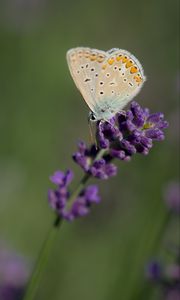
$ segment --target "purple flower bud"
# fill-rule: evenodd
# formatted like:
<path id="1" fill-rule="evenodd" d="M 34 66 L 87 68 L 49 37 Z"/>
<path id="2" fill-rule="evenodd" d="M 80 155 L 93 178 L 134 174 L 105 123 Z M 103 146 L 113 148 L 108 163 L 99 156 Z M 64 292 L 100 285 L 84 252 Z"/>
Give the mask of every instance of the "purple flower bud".
<path id="1" fill-rule="evenodd" d="M 87 206 L 86 199 L 84 197 L 81 197 L 77 198 L 75 202 L 73 204 L 71 209 L 71 213 L 74 217 L 74 218 L 86 216 L 89 212 L 89 207 Z"/>
<path id="2" fill-rule="evenodd" d="M 57 185 L 62 185 L 64 181 L 64 173 L 60 171 L 57 171 L 51 176 L 50 177 L 51 182 Z"/>
<path id="3" fill-rule="evenodd" d="M 103 159 L 102 159 L 95 161 L 90 169 L 90 171 L 92 175 L 93 176 L 100 179 L 107 179 L 112 176 L 115 176 L 117 173 L 117 168 L 114 164 L 106 163 L 107 162 Z"/>
<path id="4" fill-rule="evenodd" d="M 100 197 L 98 193 L 98 187 L 95 185 L 92 185 L 88 186 L 85 190 L 84 195 L 86 199 L 87 203 L 99 203 L 100 201 Z"/>
<path id="5" fill-rule="evenodd" d="M 57 170 L 59 171 L 57 171 L 51 176 L 50 177 L 51 182 L 57 185 L 62 186 L 66 186 L 72 181 L 73 177 L 73 172 L 71 170 L 67 170 L 67 172 L 66 173 L 62 173 L 64 172 Z"/>

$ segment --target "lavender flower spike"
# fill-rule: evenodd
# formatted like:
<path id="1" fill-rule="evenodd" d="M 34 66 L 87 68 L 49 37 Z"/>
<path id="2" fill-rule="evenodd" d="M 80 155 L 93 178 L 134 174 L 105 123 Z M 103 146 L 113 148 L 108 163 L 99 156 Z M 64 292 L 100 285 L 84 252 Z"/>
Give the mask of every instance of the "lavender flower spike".
<path id="1" fill-rule="evenodd" d="M 112 158 L 116 158 L 127 161 L 137 152 L 142 154 L 147 155 L 152 147 L 154 141 L 160 141 L 164 139 L 164 134 L 163 130 L 168 127 L 168 123 L 164 120 L 164 116 L 162 113 L 158 113 L 150 114 L 149 109 L 145 108 L 144 110 L 137 102 L 132 102 L 129 110 L 125 114 L 121 112 L 116 115 L 113 119 L 108 122 L 100 121 L 97 126 L 97 136 L 100 149 L 101 148 L 108 149 Z"/>
<path id="2" fill-rule="evenodd" d="M 73 203 L 69 205 L 69 199 L 71 195 L 69 191 L 69 185 L 73 178 L 73 173 L 70 169 L 65 173 L 61 171 L 56 171 L 50 178 L 53 183 L 57 185 L 57 188 L 54 190 L 49 189 L 48 195 L 49 203 L 51 207 L 57 214 L 60 218 L 64 218 L 68 221 L 71 221 L 78 217 L 81 217 L 86 215 L 90 212 L 90 208 L 91 204 L 96 203 L 96 204 L 100 202 L 100 198 L 98 194 L 98 190 L 97 186 L 93 185 L 84 188 L 81 192 L 76 198 Z"/>
<path id="3" fill-rule="evenodd" d="M 164 119 L 164 115 L 161 113 L 150 114 L 149 109 L 143 108 L 136 102 L 132 102 L 129 110 L 125 113 L 119 112 L 114 117 L 107 121 L 102 120 L 97 122 L 96 127 L 96 134 L 98 147 L 92 144 L 89 148 L 82 140 L 78 144 L 78 149 L 72 156 L 74 161 L 83 169 L 85 176 L 83 180 L 80 184 L 81 188 L 76 190 L 74 195 L 69 192 L 69 185 L 73 178 L 73 173 L 70 169 L 66 172 L 56 171 L 49 179 L 58 187 L 54 190 L 49 189 L 48 197 L 51 208 L 58 214 L 58 216 L 69 221 L 75 220 L 73 219 L 87 215 L 90 211 L 91 203 L 99 203 L 100 199 L 98 194 L 98 190 L 96 186 L 90 186 L 85 188 L 85 184 L 89 177 L 93 177 L 104 180 L 117 175 L 117 166 L 111 161 L 116 158 L 123 161 L 129 161 L 134 154 L 139 153 L 147 155 L 152 147 L 154 141 L 160 141 L 164 139 L 164 134 L 163 130 L 169 125 Z"/>
<path id="4" fill-rule="evenodd" d="M 101 179 L 108 179 L 108 178 L 116 175 L 117 173 L 117 168 L 114 164 L 110 163 L 106 156 L 102 157 L 104 158 L 98 159 L 96 161 L 96 158 L 98 151 L 94 145 L 92 147 L 88 148 L 84 142 L 79 142 L 78 147 L 78 151 L 73 154 L 73 158 L 76 163 L 88 174 L 91 176 Z"/>

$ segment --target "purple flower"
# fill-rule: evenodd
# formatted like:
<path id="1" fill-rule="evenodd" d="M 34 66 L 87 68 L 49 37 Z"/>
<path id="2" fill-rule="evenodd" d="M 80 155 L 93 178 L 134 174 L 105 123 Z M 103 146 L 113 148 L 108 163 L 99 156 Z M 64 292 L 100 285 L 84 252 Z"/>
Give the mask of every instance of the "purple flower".
<path id="1" fill-rule="evenodd" d="M 57 170 L 59 171 L 57 171 L 51 176 L 50 177 L 51 182 L 57 185 L 66 187 L 72 180 L 73 178 L 73 172 L 71 170 L 67 170 L 67 172 L 66 173 L 62 173 L 64 172 Z"/>
<path id="2" fill-rule="evenodd" d="M 162 299 L 169 300 L 174 300 L 179 299 L 180 293 L 180 265 L 176 263 L 165 266 L 160 265 L 157 261 L 155 261 L 150 263 L 146 269 L 146 277 L 150 280 L 156 283 L 161 289 Z"/>
<path id="3" fill-rule="evenodd" d="M 82 141 L 79 142 L 77 151 L 72 155 L 73 159 L 83 170 L 85 174 L 85 181 L 80 183 L 80 191 L 77 195 L 75 191 L 76 198 L 69 193 L 69 185 L 73 178 L 73 173 L 69 169 L 65 174 L 61 171 L 56 171 L 49 179 L 58 187 L 54 190 L 50 189 L 48 193 L 48 197 L 50 205 L 55 212 L 61 217 L 67 220 L 71 221 L 78 217 L 84 216 L 88 214 L 92 203 L 99 203 L 100 199 L 98 193 L 97 187 L 95 186 L 84 187 L 85 183 L 90 177 L 94 177 L 103 180 L 107 179 L 117 174 L 117 166 L 111 162 L 115 158 L 126 161 L 129 161 L 134 154 L 139 153 L 146 155 L 148 154 L 153 145 L 153 141 L 160 141 L 164 138 L 164 134 L 163 130 L 168 126 L 168 122 L 164 121 L 164 117 L 162 113 L 151 114 L 147 108 L 142 108 L 137 102 L 132 102 L 130 108 L 127 112 L 119 112 L 114 117 L 107 121 L 102 120 L 97 122 L 96 127 L 97 148 L 94 144 L 89 147 Z"/>
<path id="4" fill-rule="evenodd" d="M 3 244 L 0 243 L 0 299 L 3 300 L 17 300 L 21 299 L 22 295 L 23 295 L 25 286 L 27 282 L 30 272 L 30 267 L 25 258 L 10 250 Z"/>
<path id="5" fill-rule="evenodd" d="M 62 171 L 57 171 L 50 177 L 51 181 L 57 185 L 57 188 L 54 190 L 49 190 L 48 195 L 49 203 L 53 210 L 61 217 L 69 221 L 71 221 L 78 217 L 82 217 L 86 215 L 90 212 L 90 208 L 91 204 L 96 203 L 96 204 L 100 202 L 100 199 L 97 186 L 93 185 L 89 186 L 86 188 L 84 188 L 76 198 L 73 203 L 69 205 L 69 200 L 71 195 L 68 190 L 70 182 L 72 181 L 73 175 L 72 171 L 68 170 L 66 173 L 60 172 Z"/>
<path id="6" fill-rule="evenodd" d="M 146 155 L 148 154 L 153 145 L 153 141 L 160 141 L 164 139 L 164 134 L 163 129 L 168 128 L 168 123 L 164 119 L 164 115 L 161 113 L 157 113 L 151 114 L 147 108 L 143 109 L 138 103 L 132 101 L 130 108 L 126 113 L 122 112 L 118 113 L 113 119 L 108 122 L 106 121 L 100 121 L 97 126 L 97 136 L 99 147 L 102 148 L 109 149 L 110 153 L 112 157 L 117 158 L 121 160 L 130 160 L 131 156 L 137 152 Z"/>
<path id="7" fill-rule="evenodd" d="M 99 159 L 96 160 L 96 156 L 98 152 L 98 151 L 94 145 L 92 147 L 88 148 L 84 142 L 79 142 L 78 147 L 78 151 L 73 154 L 73 158 L 76 163 L 87 173 L 92 176 L 101 179 L 108 179 L 108 178 L 116 175 L 117 173 L 117 167 L 113 164 L 109 162 L 108 156 L 105 155 L 103 158 Z"/>
<path id="8" fill-rule="evenodd" d="M 71 182 L 73 178 L 73 173 L 71 170 L 67 170 L 65 174 L 61 171 L 56 171 L 51 177 L 50 175 L 50 179 L 56 186 L 57 184 L 57 189 L 55 190 L 49 189 L 48 194 L 49 203 L 52 209 L 58 212 L 65 207 L 69 194 L 68 187 Z"/>
<path id="9" fill-rule="evenodd" d="M 18 300 L 22 299 L 24 292 L 24 287 L 20 288 L 21 287 L 15 287 L 11 285 L 5 285 L 1 286 L 0 284 L 0 299 L 3 300 Z"/>
<path id="10" fill-rule="evenodd" d="M 169 288 L 165 293 L 165 300 L 179 300 L 180 298 L 180 285 L 179 287 Z"/>
<path id="11" fill-rule="evenodd" d="M 90 185 L 82 191 L 78 197 L 75 200 L 72 205 L 69 209 L 66 207 L 61 211 L 62 217 L 69 221 L 71 221 L 78 217 L 82 217 L 87 215 L 90 211 L 90 208 L 93 203 L 99 204 L 98 203 L 100 202 L 100 198 L 98 193 L 98 189 L 97 186 L 93 185 Z M 67 205 L 68 207 L 68 202 Z"/>
<path id="12" fill-rule="evenodd" d="M 91 175 L 97 178 L 102 179 L 108 179 L 108 178 L 116 175 L 117 173 L 117 168 L 114 164 L 110 163 L 107 163 L 105 159 L 100 159 L 96 161 L 95 161 L 92 166 L 91 166 L 89 170 L 90 170 Z"/>
<path id="13" fill-rule="evenodd" d="M 157 261 L 151 261 L 146 267 L 145 272 L 146 278 L 150 279 L 148 280 L 156 281 L 160 280 L 162 275 L 162 268 L 161 264 Z"/>
<path id="14" fill-rule="evenodd" d="M 168 184 L 165 189 L 164 194 L 165 201 L 169 209 L 176 213 L 180 213 L 180 186 L 179 182 L 173 181 Z"/>
<path id="15" fill-rule="evenodd" d="M 172 280 L 176 280 L 174 281 L 179 280 L 180 282 L 180 265 L 176 264 L 171 264 L 169 265 L 168 265 L 166 269 L 166 273 L 167 277 L 171 279 Z"/>

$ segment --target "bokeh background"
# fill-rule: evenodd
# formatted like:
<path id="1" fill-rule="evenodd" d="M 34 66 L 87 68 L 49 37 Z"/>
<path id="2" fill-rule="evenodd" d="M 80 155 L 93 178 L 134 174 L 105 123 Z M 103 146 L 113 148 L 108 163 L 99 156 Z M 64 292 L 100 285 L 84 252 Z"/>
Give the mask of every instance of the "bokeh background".
<path id="1" fill-rule="evenodd" d="M 107 1 L 99 0 L 83 1 L 61 0 L 0 0 L 0 146 L 0 239 L 18 252 L 24 255 L 31 262 L 35 261 L 42 243 L 53 220 L 54 216 L 47 203 L 47 191 L 50 186 L 49 177 L 55 170 L 71 168 L 76 172 L 76 184 L 83 173 L 72 161 L 71 154 L 75 151 L 77 140 L 82 139 L 89 141 L 87 118 L 88 110 L 70 76 L 65 57 L 67 49 L 78 46 L 87 46 L 107 50 L 114 47 L 125 48 L 138 57 L 142 64 L 148 79 L 136 100 L 153 111 L 163 111 L 170 125 L 166 132 L 166 140 L 155 145 L 148 156 L 134 156 L 130 163 L 118 162 L 119 169 L 118 176 L 106 182 L 99 182 L 102 199 L 101 204 L 95 207 L 89 216 L 72 224 L 64 223 L 59 233 L 58 238 L 38 292 L 37 299 L 67 300 L 71 299 L 102 300 L 118 299 L 131 300 L 144 283 L 144 266 L 149 259 L 164 251 L 164 245 L 155 246 L 157 233 L 161 227 L 166 211 L 162 192 L 168 182 L 177 179 L 179 175 L 178 158 L 179 145 L 178 98 L 180 90 L 178 61 L 178 4 L 176 0 L 126 1 L 117 0 Z M 171 242 L 178 243 L 177 224 L 168 235 Z M 150 299 L 159 299 L 155 292 Z"/>

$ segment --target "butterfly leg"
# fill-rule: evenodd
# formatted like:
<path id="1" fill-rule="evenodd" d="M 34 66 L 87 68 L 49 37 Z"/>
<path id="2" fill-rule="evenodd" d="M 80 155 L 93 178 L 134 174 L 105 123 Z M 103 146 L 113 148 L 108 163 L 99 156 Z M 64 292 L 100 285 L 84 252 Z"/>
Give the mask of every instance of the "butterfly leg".
<path id="1" fill-rule="evenodd" d="M 90 112 L 88 118 L 88 123 L 90 135 L 90 139 L 92 144 L 95 144 L 96 149 L 98 148 L 97 143 L 96 134 L 93 127 L 94 122 L 96 122 L 96 118 L 94 116 L 93 112 Z"/>

